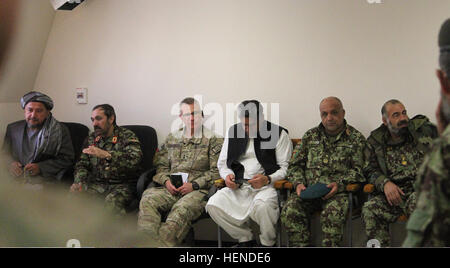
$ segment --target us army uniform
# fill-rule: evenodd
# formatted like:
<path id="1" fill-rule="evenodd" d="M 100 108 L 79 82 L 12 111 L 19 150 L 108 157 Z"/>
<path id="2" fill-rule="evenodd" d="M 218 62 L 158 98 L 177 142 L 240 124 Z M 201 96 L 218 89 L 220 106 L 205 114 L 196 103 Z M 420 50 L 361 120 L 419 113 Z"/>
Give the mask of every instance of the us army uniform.
<path id="1" fill-rule="evenodd" d="M 423 160 L 424 154 L 428 151 L 433 139 L 437 136 L 437 129 L 425 116 L 419 115 L 410 120 L 408 127 L 408 133 L 402 141 L 395 143 L 392 141 L 390 132 L 386 126 L 382 125 L 370 134 L 365 154 L 366 153 L 369 163 L 366 169 L 368 180 L 375 185 L 376 192 L 374 197 L 364 204 L 362 211 L 362 215 L 366 228 L 366 232 L 368 239 L 376 239 L 384 246 L 390 246 L 389 223 L 395 222 L 400 215 L 404 214 L 408 217 L 415 208 L 416 202 L 416 196 L 413 185 L 418 170 Z M 402 198 L 403 202 L 398 206 L 390 206 L 384 194 L 384 185 L 390 181 L 397 185 L 405 194 Z"/>
<path id="2" fill-rule="evenodd" d="M 184 129 L 181 129 L 173 133 L 169 134 L 161 149 L 155 156 L 154 165 L 157 169 L 156 174 L 152 180 L 159 185 L 156 187 L 150 187 L 143 194 L 140 204 L 138 223 L 138 228 L 153 237 L 159 237 L 160 241 L 164 243 L 168 246 L 174 246 L 180 244 L 183 240 L 191 227 L 192 222 L 200 216 L 204 209 L 209 188 L 212 186 L 214 180 L 220 178 L 217 167 L 217 162 L 223 141 L 223 138 L 216 137 L 214 133 L 203 127 L 202 133 L 202 137 L 197 137 L 187 138 L 183 137 Z M 189 173 L 188 182 L 193 183 L 193 191 L 183 196 L 181 194 L 174 196 L 166 189 L 165 185 L 166 181 L 170 179 L 170 174 L 179 172 Z M 169 212 L 164 223 L 161 222 L 161 213 Z"/>
<path id="3" fill-rule="evenodd" d="M 363 170 L 364 164 L 363 151 L 366 142 L 364 136 L 354 128 L 346 123 L 343 131 L 335 137 L 327 136 L 325 129 L 322 124 L 306 132 L 302 139 L 301 143 L 296 146 L 290 162 L 287 179 L 294 184 L 294 190 L 299 184 L 303 184 L 307 187 L 317 183 L 329 184 L 335 181 L 338 185 L 338 191 L 334 196 L 327 200 L 318 199 L 314 200 L 302 200 L 295 192 L 289 197 L 282 211 L 281 220 L 287 229 L 290 245 L 295 246 L 310 246 L 309 216 L 315 211 L 321 210 L 320 218 L 322 227 L 323 237 L 322 246 L 338 247 L 343 237 L 343 230 L 348 209 L 348 196 L 345 190 L 346 184 L 364 182 Z"/>
<path id="4" fill-rule="evenodd" d="M 142 153 L 139 140 L 132 131 L 115 125 L 112 136 L 104 138 L 100 136 L 95 137 L 95 132 L 90 134 L 88 138 L 88 146 L 93 145 L 103 150 L 108 151 L 111 155 L 111 159 L 100 159 L 94 156 L 87 154 L 82 154 L 79 161 L 75 166 L 74 179 L 74 183 L 82 183 L 84 192 L 104 198 L 106 208 L 110 211 L 117 215 L 124 215 L 126 212 L 126 208 L 135 196 L 136 181 L 140 174 L 141 170 L 140 164 L 142 157 Z"/>
<path id="5" fill-rule="evenodd" d="M 450 247 L 450 145 L 450 125 L 448 125 L 441 137 L 435 140 L 429 153 L 425 157 L 423 163 L 418 172 L 417 180 L 414 186 L 417 194 L 417 207 L 411 215 L 407 224 L 408 234 L 403 246 L 408 247 L 433 246 L 436 247 Z"/>

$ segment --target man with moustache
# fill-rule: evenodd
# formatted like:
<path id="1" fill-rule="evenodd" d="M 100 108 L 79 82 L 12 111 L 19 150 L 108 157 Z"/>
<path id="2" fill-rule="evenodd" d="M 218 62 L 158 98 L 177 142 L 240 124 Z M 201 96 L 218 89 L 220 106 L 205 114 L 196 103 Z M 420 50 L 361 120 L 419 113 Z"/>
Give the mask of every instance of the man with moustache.
<path id="1" fill-rule="evenodd" d="M 138 223 L 138 228 L 150 238 L 157 239 L 166 246 L 179 246 L 192 226 L 192 222 L 198 218 L 204 210 L 207 194 L 215 179 L 219 178 L 217 166 L 217 160 L 224 139 L 217 136 L 210 130 L 203 126 L 203 114 L 199 102 L 193 98 L 189 97 L 182 100 L 180 104 L 180 118 L 185 126 L 169 134 L 154 160 L 154 165 L 157 170 L 153 180 L 158 186 L 148 188 L 143 194 L 140 204 Z M 177 173 L 185 174 L 185 180 L 178 185 L 170 179 Z M 161 213 L 168 213 L 165 221 L 162 221 Z"/>
<path id="2" fill-rule="evenodd" d="M 86 147 L 83 151 L 79 161 L 75 164 L 74 178 L 74 182 L 70 189 L 71 192 L 84 192 L 88 194 L 100 197 L 104 199 L 106 209 L 116 215 L 124 215 L 126 212 L 126 208 L 135 196 L 136 183 L 141 171 L 140 164 L 142 157 L 140 142 L 135 134 L 130 130 L 120 127 L 116 123 L 116 115 L 113 107 L 108 104 L 102 104 L 94 107 L 92 111 L 91 120 L 95 131 L 88 136 Z"/>
<path id="3" fill-rule="evenodd" d="M 8 125 L 7 128 L 3 146 L 3 152 L 10 173 L 16 181 L 21 181 L 27 184 L 27 187 L 41 189 L 43 185 L 56 182 L 61 179 L 65 171 L 73 165 L 74 157 L 74 153 L 69 131 L 66 126 L 56 120 L 53 116 L 51 112 L 54 105 L 52 99 L 48 96 L 39 92 L 32 91 L 21 97 L 21 105 L 25 113 L 25 120 L 15 122 Z"/>
<path id="4" fill-rule="evenodd" d="M 310 246 L 310 233 L 309 224 L 311 215 L 316 211 L 321 211 L 320 218 L 323 236 L 322 247 L 338 247 L 341 242 L 349 204 L 348 195 L 346 191 L 346 184 L 365 182 L 363 171 L 365 162 L 363 156 L 366 140 L 360 132 L 346 122 L 345 117 L 345 112 L 342 102 L 336 97 L 329 97 L 322 100 L 319 106 L 321 121 L 320 125 L 307 131 L 304 135 L 301 142 L 295 148 L 289 166 L 287 178 L 293 184 L 295 191 L 288 199 L 281 213 L 281 220 L 287 231 L 290 245 L 297 247 Z M 304 191 L 318 183 L 325 184 L 330 191 L 324 196 L 312 199 L 302 199 L 302 194 L 307 195 Z"/>
<path id="5" fill-rule="evenodd" d="M 365 171 L 368 179 L 375 187 L 375 196 L 363 205 L 362 216 L 365 226 L 368 239 L 377 239 L 382 246 L 390 246 L 389 224 L 394 222 L 403 214 L 410 216 L 416 205 L 416 196 L 413 186 L 417 173 L 425 154 L 429 149 L 433 139 L 437 137 L 437 129 L 424 115 L 418 115 L 410 120 L 403 104 L 399 100 L 391 99 L 384 104 L 381 109 L 383 125 L 371 132 L 365 153 L 368 161 Z"/>
<path id="6" fill-rule="evenodd" d="M 417 203 L 416 208 L 410 217 L 407 226 L 408 235 L 403 245 L 405 247 L 419 247 L 423 246 L 444 247 L 450 247 L 450 123 L 450 19 L 447 19 L 441 27 L 439 38 L 440 56 L 439 60 L 441 69 L 437 70 L 436 73 L 441 85 L 441 96 L 436 115 L 440 137 L 434 141 L 431 150 L 425 157 L 423 163 L 418 172 L 417 180 L 414 186 L 417 194 Z"/>
<path id="7" fill-rule="evenodd" d="M 250 247 L 256 245 L 250 224 L 251 220 L 258 224 L 260 233 L 259 238 L 261 246 L 273 246 L 276 241 L 276 225 L 279 215 L 279 210 L 276 190 L 272 187 L 275 181 L 283 179 L 286 175 L 288 164 L 292 151 L 292 143 L 286 129 L 264 119 L 263 107 L 257 100 L 248 100 L 241 103 L 238 108 L 238 115 L 241 122 L 230 127 L 219 157 L 218 166 L 221 177 L 225 179 L 226 187 L 215 193 L 209 200 L 206 206 L 207 211 L 213 220 L 231 236 L 239 241 L 238 247 Z"/>

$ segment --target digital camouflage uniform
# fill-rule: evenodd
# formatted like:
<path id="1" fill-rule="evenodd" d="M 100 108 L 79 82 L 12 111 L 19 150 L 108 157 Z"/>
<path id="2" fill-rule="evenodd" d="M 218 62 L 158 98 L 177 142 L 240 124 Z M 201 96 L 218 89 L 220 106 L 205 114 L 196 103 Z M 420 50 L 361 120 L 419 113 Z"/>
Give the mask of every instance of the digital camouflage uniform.
<path id="1" fill-rule="evenodd" d="M 408 234 L 403 246 L 408 247 L 433 246 L 436 247 L 450 247 L 450 145 L 450 124 L 443 133 L 441 137 L 435 140 L 430 151 L 425 157 L 423 163 L 418 172 L 418 176 L 414 186 L 417 194 L 417 207 L 411 215 L 407 224 Z"/>
<path id="2" fill-rule="evenodd" d="M 295 246 L 310 246 L 310 238 L 309 217 L 315 211 L 322 210 L 320 215 L 323 234 L 322 246 L 339 246 L 343 236 L 343 230 L 348 209 L 348 195 L 345 191 L 345 185 L 352 183 L 364 182 L 363 171 L 364 162 L 363 151 L 366 142 L 364 136 L 354 128 L 345 122 L 345 129 L 335 137 L 328 137 L 322 124 L 306 132 L 301 141 L 295 148 L 289 167 L 287 178 L 293 184 L 295 190 L 298 184 L 303 184 L 307 187 L 317 183 L 329 184 L 335 181 L 338 185 L 338 192 L 331 198 L 327 200 L 318 199 L 314 200 L 303 200 L 295 193 L 291 194 L 282 210 L 281 219 L 287 229 L 290 245 Z"/>
<path id="3" fill-rule="evenodd" d="M 424 154 L 428 151 L 433 139 L 437 136 L 437 129 L 425 116 L 419 115 L 410 120 L 408 127 L 408 133 L 401 141 L 394 143 L 391 138 L 391 134 L 386 126 L 382 125 L 371 133 L 368 139 L 366 151 L 365 151 L 368 162 L 365 171 L 368 179 L 375 187 L 374 197 L 364 204 L 362 212 L 362 217 L 366 227 L 366 232 L 368 239 L 376 239 L 380 242 L 381 246 L 390 246 L 389 224 L 394 222 L 403 214 L 409 216 L 415 208 L 416 200 L 416 196 L 413 185 L 418 170 L 423 160 Z M 384 194 L 384 185 L 390 181 L 397 185 L 405 194 L 402 198 L 403 202 L 398 206 L 390 206 Z"/>
<path id="4" fill-rule="evenodd" d="M 202 213 L 206 204 L 208 191 L 212 185 L 214 180 L 220 178 L 217 166 L 217 162 L 223 142 L 223 138 L 216 137 L 210 130 L 203 128 L 203 137 L 194 137 L 190 139 L 183 137 L 184 128 L 173 133 L 169 134 L 160 150 L 156 155 L 154 161 L 154 165 L 157 169 L 156 174 L 152 180 L 159 185 L 156 187 L 150 187 L 143 194 L 140 205 L 138 224 L 138 228 L 152 237 L 159 237 L 160 241 L 164 243 L 168 246 L 174 246 L 180 244 L 183 240 L 191 227 L 193 221 L 199 217 Z M 166 189 L 165 185 L 166 181 L 170 179 L 170 174 L 181 172 L 189 173 L 188 182 L 196 182 L 199 186 L 199 190 L 195 190 L 183 196 L 181 194 L 174 196 Z M 166 219 L 165 224 L 161 222 L 161 213 L 166 213 L 169 212 Z"/>
<path id="5" fill-rule="evenodd" d="M 94 145 L 100 149 L 107 151 L 111 154 L 111 160 L 102 159 L 83 153 L 75 167 L 74 178 L 74 183 L 82 183 L 84 192 L 92 195 L 99 196 L 105 199 L 105 205 L 107 209 L 117 215 L 124 215 L 126 212 L 126 208 L 136 195 L 136 183 L 141 171 L 140 163 L 142 158 L 142 153 L 139 140 L 135 134 L 130 130 L 118 126 L 114 126 L 113 136 L 104 138 L 100 136 L 95 137 L 95 131 L 88 136 L 88 145 Z"/>

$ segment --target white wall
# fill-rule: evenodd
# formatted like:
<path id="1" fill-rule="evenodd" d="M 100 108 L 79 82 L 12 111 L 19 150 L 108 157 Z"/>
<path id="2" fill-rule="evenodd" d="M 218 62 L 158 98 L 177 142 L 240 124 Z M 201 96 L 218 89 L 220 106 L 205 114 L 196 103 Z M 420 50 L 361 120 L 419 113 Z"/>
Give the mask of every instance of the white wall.
<path id="1" fill-rule="evenodd" d="M 16 15 L 0 17 L 0 23 L 12 23 L 6 19 L 14 19 L 14 27 L 10 37 L 8 49 L 0 70 L 0 146 L 3 142 L 3 139 L 7 124 L 25 118 L 19 103 L 21 96 L 34 89 L 35 82 L 50 31 L 51 30 L 55 13 L 48 0 L 14 0 L 16 5 L 14 9 Z M 10 0 L 0 3 L 0 9 L 5 4 L 9 4 Z M 1 40 L 0 42 L 5 42 L 5 40 Z"/>
<path id="2" fill-rule="evenodd" d="M 177 117 L 170 114 L 172 106 L 186 96 L 202 94 L 204 103 L 218 102 L 225 109 L 225 103 L 238 103 L 245 99 L 256 98 L 263 102 L 280 104 L 280 123 L 290 130 L 291 137 L 301 137 L 305 131 L 319 123 L 318 104 L 322 98 L 331 95 L 338 96 L 344 103 L 348 122 L 360 130 L 366 135 L 381 123 L 380 107 L 387 99 L 397 98 L 403 101 L 412 116 L 418 113 L 425 114 L 435 122 L 434 113 L 438 98 L 438 83 L 434 73 L 438 65 L 437 35 L 440 25 L 449 16 L 450 0 L 383 0 L 381 4 L 369 4 L 366 0 L 104 0 L 88 0 L 71 12 L 57 12 L 34 87 L 48 93 L 56 102 L 54 113 L 60 120 L 81 122 L 89 126 L 90 109 L 98 103 L 110 103 L 117 109 L 118 124 L 147 124 L 156 128 L 161 142 L 170 130 L 171 123 Z M 75 91 L 76 87 L 87 87 L 89 91 L 89 105 L 80 105 L 75 103 Z"/>
<path id="3" fill-rule="evenodd" d="M 18 103 L 0 103 L 0 148 L 2 148 L 7 125 L 12 122 L 23 119 L 24 115 L 23 111 Z"/>

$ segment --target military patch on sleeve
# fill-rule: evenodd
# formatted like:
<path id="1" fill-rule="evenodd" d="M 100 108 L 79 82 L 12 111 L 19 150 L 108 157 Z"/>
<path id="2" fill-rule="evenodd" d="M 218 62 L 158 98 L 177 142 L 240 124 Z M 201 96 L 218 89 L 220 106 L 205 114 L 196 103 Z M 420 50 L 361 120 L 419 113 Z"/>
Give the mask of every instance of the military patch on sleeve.
<path id="1" fill-rule="evenodd" d="M 222 145 L 219 144 L 219 145 L 214 146 L 211 150 L 214 155 L 218 154 L 219 153 L 220 153 Z"/>

